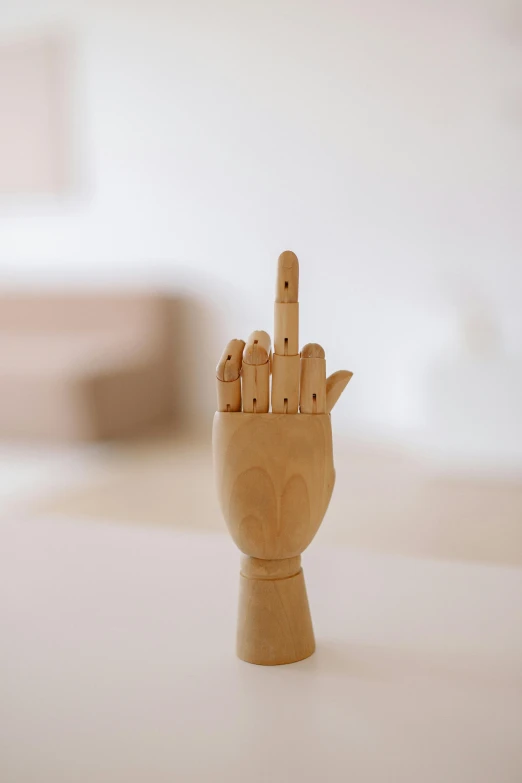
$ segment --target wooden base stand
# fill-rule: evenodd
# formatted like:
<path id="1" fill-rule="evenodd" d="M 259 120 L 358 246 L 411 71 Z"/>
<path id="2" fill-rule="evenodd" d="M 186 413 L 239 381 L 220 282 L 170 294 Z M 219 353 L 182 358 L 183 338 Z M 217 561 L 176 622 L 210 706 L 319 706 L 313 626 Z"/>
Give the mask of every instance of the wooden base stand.
<path id="1" fill-rule="evenodd" d="M 262 665 L 278 665 L 296 662 L 311 656 L 315 649 L 315 641 L 300 556 L 279 560 L 264 560 L 243 556 L 241 567 L 237 645 L 237 656 L 247 662 Z"/>

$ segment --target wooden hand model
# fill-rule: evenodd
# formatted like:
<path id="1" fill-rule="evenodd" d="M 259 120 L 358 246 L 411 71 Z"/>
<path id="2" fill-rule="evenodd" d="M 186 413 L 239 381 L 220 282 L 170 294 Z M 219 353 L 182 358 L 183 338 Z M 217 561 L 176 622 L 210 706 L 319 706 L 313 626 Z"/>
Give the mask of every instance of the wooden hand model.
<path id="1" fill-rule="evenodd" d="M 319 344 L 308 344 L 299 353 L 298 330 L 299 313 L 298 294 L 299 264 L 294 252 L 286 251 L 279 256 L 275 304 L 274 351 L 272 355 L 270 336 L 264 331 L 253 332 L 246 343 L 237 339 L 229 342 L 217 367 L 217 388 L 218 410 L 214 417 L 213 434 L 214 467 L 221 510 L 235 543 L 242 552 L 237 647 L 238 657 L 251 663 L 271 665 L 295 662 L 310 656 L 316 649 L 300 556 L 316 534 L 329 504 L 335 480 L 330 413 L 353 373 L 341 370 L 326 378 L 325 352 Z"/>

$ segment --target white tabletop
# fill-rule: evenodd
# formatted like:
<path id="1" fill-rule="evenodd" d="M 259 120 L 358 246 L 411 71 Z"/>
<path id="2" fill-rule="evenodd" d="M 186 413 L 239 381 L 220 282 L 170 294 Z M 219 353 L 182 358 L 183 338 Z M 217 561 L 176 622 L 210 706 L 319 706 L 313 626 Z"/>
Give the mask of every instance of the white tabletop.
<path id="1" fill-rule="evenodd" d="M 422 783 L 519 783 L 522 776 L 522 572 L 516 569 L 400 557 L 329 548 L 314 542 L 303 558 L 318 649 L 310 659 L 290 666 L 262 668 L 235 659 L 234 644 L 239 555 L 226 535 L 185 533 L 96 522 L 50 519 L 4 521 L 0 530 L 0 780 L 4 783 L 164 783 L 217 782 L 280 783 L 314 781 L 394 781 Z"/>

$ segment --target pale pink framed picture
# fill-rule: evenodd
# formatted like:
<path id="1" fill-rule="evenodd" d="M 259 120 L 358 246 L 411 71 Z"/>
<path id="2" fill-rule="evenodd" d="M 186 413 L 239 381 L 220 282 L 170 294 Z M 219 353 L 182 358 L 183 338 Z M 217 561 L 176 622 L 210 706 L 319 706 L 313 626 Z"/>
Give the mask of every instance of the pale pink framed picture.
<path id="1" fill-rule="evenodd" d="M 66 58 L 66 48 L 63 39 L 56 37 L 41 37 L 23 41 L 0 44 L 0 195 L 13 194 L 59 193 L 67 189 L 69 146 L 67 121 Z"/>

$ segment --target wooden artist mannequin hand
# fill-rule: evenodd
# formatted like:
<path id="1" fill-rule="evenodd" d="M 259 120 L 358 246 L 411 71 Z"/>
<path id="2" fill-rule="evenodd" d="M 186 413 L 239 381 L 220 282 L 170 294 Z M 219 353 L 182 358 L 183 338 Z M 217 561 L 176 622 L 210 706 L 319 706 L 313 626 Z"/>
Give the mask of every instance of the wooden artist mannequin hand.
<path id="1" fill-rule="evenodd" d="M 286 251 L 279 256 L 275 304 L 274 351 L 272 355 L 270 336 L 264 331 L 253 332 L 246 343 L 237 339 L 229 342 L 217 367 L 217 388 L 218 410 L 214 418 L 213 439 L 215 475 L 221 509 L 235 543 L 245 556 L 242 561 L 238 637 L 238 656 L 250 662 L 265 664 L 289 663 L 311 655 L 315 646 L 300 558 L 319 528 L 329 503 L 335 480 L 333 461 L 330 412 L 352 376 L 349 371 L 338 371 L 326 379 L 325 351 L 317 344 L 308 344 L 299 353 L 298 330 L 299 313 L 298 294 L 299 264 L 294 252 Z"/>

